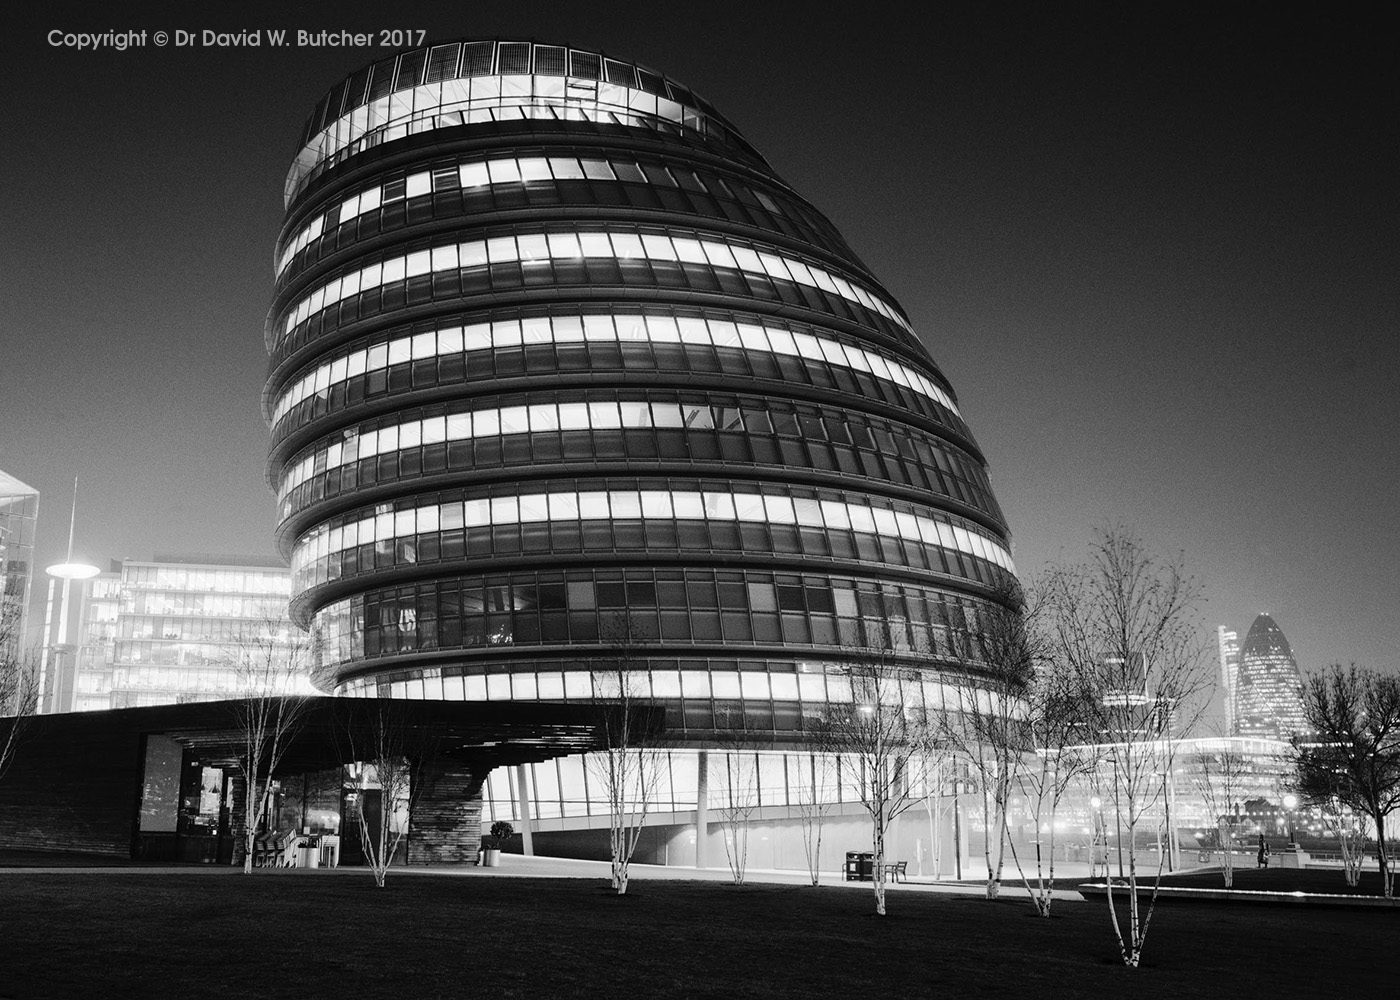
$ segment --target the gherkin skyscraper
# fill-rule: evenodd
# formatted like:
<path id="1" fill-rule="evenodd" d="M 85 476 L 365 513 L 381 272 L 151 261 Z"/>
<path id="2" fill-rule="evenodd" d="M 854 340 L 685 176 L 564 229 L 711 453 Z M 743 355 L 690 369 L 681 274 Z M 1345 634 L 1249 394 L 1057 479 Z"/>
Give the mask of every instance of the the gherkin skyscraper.
<path id="1" fill-rule="evenodd" d="M 1239 735 L 1287 739 L 1292 735 L 1307 730 L 1301 699 L 1302 686 L 1298 667 L 1287 639 L 1271 616 L 1261 613 L 1254 621 L 1240 649 L 1235 695 L 1236 713 L 1236 730 Z"/>

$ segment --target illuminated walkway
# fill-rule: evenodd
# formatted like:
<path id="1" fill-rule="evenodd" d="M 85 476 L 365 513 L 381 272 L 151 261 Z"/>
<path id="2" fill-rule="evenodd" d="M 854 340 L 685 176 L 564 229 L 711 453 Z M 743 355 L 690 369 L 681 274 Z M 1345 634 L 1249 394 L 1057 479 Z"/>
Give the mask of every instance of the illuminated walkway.
<path id="1" fill-rule="evenodd" d="M 499 868 L 484 868 L 473 866 L 394 866 L 389 877 L 430 875 L 475 878 L 548 878 L 608 880 L 609 862 L 503 854 Z M 10 860 L 0 855 L 0 877 L 34 874 L 103 873 L 230 875 L 241 874 L 241 867 L 217 865 L 45 864 L 42 855 L 30 853 Z M 630 868 L 632 881 L 677 880 L 728 882 L 733 879 L 727 867 L 696 868 L 680 866 L 633 864 Z M 885 883 L 891 892 L 933 892 L 982 896 L 986 888 L 982 882 L 973 881 L 981 871 L 964 867 L 967 881 L 940 881 L 912 875 L 902 883 Z M 255 874 L 260 877 L 367 877 L 369 872 L 357 866 L 332 869 L 261 869 Z M 807 885 L 810 879 L 805 871 L 748 868 L 745 884 Z M 843 881 L 838 871 L 822 871 L 821 885 L 870 891 L 871 883 Z M 1057 864 L 1057 879 L 1087 878 L 1087 864 Z M 1019 880 L 1005 879 L 1002 884 L 1003 897 L 1025 892 Z M 1054 893 L 1056 899 L 1080 899 L 1078 892 L 1059 890 Z"/>

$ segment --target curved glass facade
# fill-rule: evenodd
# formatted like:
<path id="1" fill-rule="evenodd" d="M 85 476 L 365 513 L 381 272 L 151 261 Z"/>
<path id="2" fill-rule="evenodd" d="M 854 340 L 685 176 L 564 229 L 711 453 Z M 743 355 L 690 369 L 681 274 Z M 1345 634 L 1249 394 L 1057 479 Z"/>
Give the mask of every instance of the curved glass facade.
<path id="1" fill-rule="evenodd" d="M 669 727 L 698 741 L 735 725 L 798 748 L 809 721 L 851 694 L 840 666 L 853 647 L 879 642 L 903 665 L 906 703 L 941 710 L 948 687 L 977 680 L 981 615 L 1013 573 L 1008 530 L 955 394 L 897 303 L 822 214 L 788 186 L 713 107 L 674 80 L 602 54 L 523 42 L 458 42 L 402 53 L 351 74 L 316 106 L 287 180 L 287 217 L 273 257 L 278 287 L 265 332 L 272 364 L 263 402 L 273 432 L 268 476 L 279 502 L 279 543 L 293 565 L 293 614 L 315 634 L 317 685 L 340 693 L 482 700 L 567 700 L 603 697 L 602 674 L 617 670 L 619 622 L 630 636 L 627 658 L 640 690 L 667 706 Z"/>
<path id="2" fill-rule="evenodd" d="M 1271 616 L 1260 613 L 1252 624 L 1239 652 L 1239 663 L 1235 688 L 1235 715 L 1237 735 L 1287 740 L 1293 736 L 1308 731 L 1302 700 L 1302 684 L 1298 667 L 1288 640 Z"/>

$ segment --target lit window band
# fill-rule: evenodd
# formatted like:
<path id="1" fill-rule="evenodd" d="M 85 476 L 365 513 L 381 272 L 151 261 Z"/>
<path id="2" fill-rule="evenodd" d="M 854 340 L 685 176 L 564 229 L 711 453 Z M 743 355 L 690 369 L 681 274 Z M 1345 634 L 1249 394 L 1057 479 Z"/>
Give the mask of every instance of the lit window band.
<path id="1" fill-rule="evenodd" d="M 695 108 L 640 89 L 590 79 L 537 75 L 490 75 L 442 81 L 395 92 L 352 110 L 326 126 L 304 146 L 294 162 L 284 185 L 284 198 L 288 205 L 317 167 L 324 162 L 414 134 L 467 124 L 530 119 L 588 121 L 628 127 L 653 128 L 659 122 L 704 133 L 717 123 Z"/>
<path id="2" fill-rule="evenodd" d="M 339 206 L 334 226 L 342 225 L 383 205 L 440 191 L 502 186 L 537 181 L 582 180 L 597 181 L 623 181 L 652 184 L 660 177 L 670 187 L 683 187 L 670 177 L 669 168 L 651 164 L 645 172 L 636 161 L 581 158 L 570 156 L 528 157 L 463 160 L 454 168 L 444 167 L 414 173 L 386 183 L 369 187 L 344 200 Z M 278 277 L 298 253 L 326 232 L 331 211 L 318 215 L 298 232 L 281 253 L 275 268 Z M 754 194 L 768 210 L 782 214 L 775 202 L 759 191 Z M 458 184 L 443 186 L 441 176 L 445 170 L 455 173 Z M 702 183 L 687 170 L 687 180 L 699 187 Z"/>
<path id="3" fill-rule="evenodd" d="M 742 411 L 736 407 L 717 407 L 732 412 L 733 425 L 721 427 L 715 422 L 713 405 L 700 403 L 629 401 L 595 401 L 566 403 L 545 403 L 490 408 L 406 421 L 396 425 L 344 435 L 313 450 L 286 471 L 278 491 L 279 500 L 285 501 L 293 489 L 317 475 L 351 465 L 361 460 L 424 445 L 458 442 L 506 435 L 568 431 L 699 427 L 744 431 Z M 290 512 L 284 503 L 283 517 Z"/>
<path id="4" fill-rule="evenodd" d="M 750 493 L 659 490 L 621 490 L 613 491 L 568 491 L 487 498 L 378 513 L 335 527 L 320 524 L 296 541 L 290 561 L 296 592 L 315 584 L 304 579 L 317 561 L 359 545 L 408 540 L 421 533 L 529 523 L 635 519 L 713 520 L 783 524 L 863 532 L 949 549 L 990 562 L 1011 573 L 1016 573 L 1009 553 L 999 541 L 944 516 L 935 517 L 871 505 Z"/>
<path id="5" fill-rule="evenodd" d="M 711 347 L 732 348 L 815 360 L 867 373 L 923 395 L 960 417 L 959 409 L 947 392 L 916 370 L 884 355 L 832 339 L 761 324 L 650 315 L 594 315 L 544 317 L 476 324 L 406 336 L 355 351 L 320 366 L 294 382 L 275 402 L 271 418 L 274 425 L 299 403 L 347 379 L 397 364 L 478 350 L 489 350 L 531 345 L 600 342 L 675 343 Z"/>
<path id="6" fill-rule="evenodd" d="M 912 328 L 895 308 L 863 288 L 825 270 L 790 257 L 733 242 L 645 233 L 570 232 L 499 237 L 437 246 L 379 262 L 324 284 L 298 302 L 279 323 L 277 340 L 319 312 L 359 293 L 417 276 L 502 263 L 519 263 L 528 267 L 531 262 L 580 258 L 641 259 L 691 263 L 730 268 L 819 289 L 857 304 L 912 333 Z"/>
<path id="7" fill-rule="evenodd" d="M 337 689 L 339 697 L 387 697 L 477 701 L 565 700 L 616 698 L 617 673 L 572 670 L 534 671 L 482 674 L 449 674 L 432 667 L 416 670 L 411 680 L 354 679 Z M 818 668 L 792 672 L 790 663 L 778 662 L 778 670 L 674 669 L 637 669 L 632 677 L 640 686 L 635 696 L 663 699 L 707 700 L 712 698 L 815 703 L 852 703 L 855 699 L 849 676 L 838 663 L 829 674 Z M 974 704 L 985 714 L 1001 704 L 1001 696 L 983 688 L 927 677 L 898 677 L 885 693 L 890 704 L 924 706 L 931 711 L 961 711 Z M 412 690 L 415 683 L 427 686 L 426 696 Z"/>

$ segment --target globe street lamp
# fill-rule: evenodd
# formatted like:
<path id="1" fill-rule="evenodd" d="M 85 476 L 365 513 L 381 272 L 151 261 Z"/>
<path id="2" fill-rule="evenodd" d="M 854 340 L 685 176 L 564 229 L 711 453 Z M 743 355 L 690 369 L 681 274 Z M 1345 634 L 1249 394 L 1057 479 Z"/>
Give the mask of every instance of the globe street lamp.
<path id="1" fill-rule="evenodd" d="M 1093 835 L 1090 851 L 1090 858 L 1091 866 L 1090 877 L 1097 875 L 1100 862 L 1102 863 L 1104 876 L 1107 881 L 1109 873 L 1108 864 L 1108 845 L 1102 813 L 1102 800 L 1097 796 L 1090 798 L 1090 804 L 1093 811 Z"/>
<path id="2" fill-rule="evenodd" d="M 1288 793 L 1283 796 L 1283 804 L 1287 810 L 1289 837 L 1289 846 L 1294 849 L 1297 850 L 1296 836 L 1294 828 L 1294 813 L 1299 801 L 1296 795 L 1292 793 Z"/>

